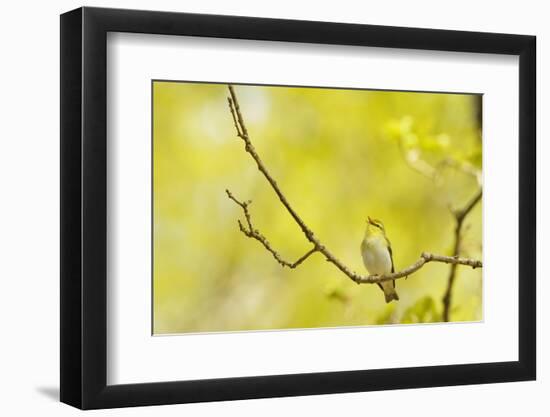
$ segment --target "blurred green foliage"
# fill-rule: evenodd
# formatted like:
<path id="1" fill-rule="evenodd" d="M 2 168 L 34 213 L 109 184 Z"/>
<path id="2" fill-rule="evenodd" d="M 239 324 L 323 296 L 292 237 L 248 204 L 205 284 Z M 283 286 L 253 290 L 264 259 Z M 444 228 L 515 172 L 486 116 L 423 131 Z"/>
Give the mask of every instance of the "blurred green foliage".
<path id="1" fill-rule="evenodd" d="M 236 225 L 243 212 L 224 194 L 227 187 L 241 200 L 253 200 L 250 208 L 255 225 L 285 258 L 293 261 L 309 249 L 307 241 L 237 138 L 227 102 L 227 85 L 155 81 L 153 90 L 154 212 L 154 334 L 211 331 L 225 331 L 344 326 L 441 321 L 442 299 L 447 281 L 449 265 L 431 263 L 407 279 L 396 281 L 400 301 L 386 305 L 381 290 L 375 285 L 356 285 L 317 253 L 295 270 L 283 269 L 259 243 L 244 236 Z M 477 189 L 476 179 L 453 166 L 441 170 L 440 185 L 416 171 L 407 163 L 407 157 L 435 166 L 448 159 L 481 170 L 481 138 L 477 114 L 480 98 L 472 95 L 253 86 L 235 86 L 243 115 L 255 148 L 295 209 L 326 246 L 353 270 L 366 274 L 359 251 L 367 215 L 383 220 L 392 244 L 396 269 L 402 269 L 417 260 L 422 251 L 449 255 L 453 244 L 453 220 L 447 205 L 463 205 Z M 469 321 L 482 319 L 482 271 L 459 266 L 453 294 L 452 320 Z M 461 254 L 481 259 L 482 217 L 480 204 L 467 217 Z"/>

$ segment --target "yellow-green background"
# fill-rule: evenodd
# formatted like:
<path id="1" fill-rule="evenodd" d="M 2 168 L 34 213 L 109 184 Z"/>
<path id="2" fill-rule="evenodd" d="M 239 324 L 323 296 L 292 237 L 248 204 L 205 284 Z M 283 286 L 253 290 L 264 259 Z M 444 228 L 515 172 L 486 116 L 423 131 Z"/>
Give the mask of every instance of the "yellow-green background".
<path id="1" fill-rule="evenodd" d="M 255 225 L 287 260 L 295 260 L 309 249 L 308 243 L 238 139 L 228 107 L 226 85 L 155 81 L 153 85 L 154 219 L 153 317 L 155 334 L 191 332 L 323 327 L 440 321 L 449 265 L 431 263 L 409 278 L 396 281 L 400 301 L 386 305 L 381 290 L 375 285 L 356 285 L 317 253 L 295 270 L 283 269 L 258 242 L 243 236 L 236 223 L 243 211 L 224 194 L 227 187 L 240 199 L 254 201 L 250 207 Z M 383 220 L 393 247 L 395 266 L 399 270 L 414 262 L 422 251 L 451 255 L 454 223 L 446 204 L 462 205 L 475 193 L 476 180 L 456 169 L 443 169 L 443 184 L 439 187 L 407 165 L 400 150 L 400 143 L 434 165 L 448 157 L 481 168 L 481 137 L 477 116 L 479 97 L 469 95 L 255 86 L 234 86 L 252 140 L 257 151 L 295 209 L 326 246 L 353 270 L 366 274 L 359 251 L 367 215 Z M 482 271 L 459 266 L 455 284 L 451 319 L 457 322 L 482 319 Z M 481 205 L 476 206 L 466 221 L 462 254 L 481 259 Z"/>

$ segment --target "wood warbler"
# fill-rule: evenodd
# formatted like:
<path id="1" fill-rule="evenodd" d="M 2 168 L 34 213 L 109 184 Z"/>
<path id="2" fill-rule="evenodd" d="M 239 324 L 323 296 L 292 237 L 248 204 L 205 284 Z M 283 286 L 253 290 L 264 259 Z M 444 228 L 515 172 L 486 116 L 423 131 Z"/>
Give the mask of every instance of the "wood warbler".
<path id="1" fill-rule="evenodd" d="M 361 246 L 361 252 L 364 264 L 370 275 L 385 275 L 394 272 L 394 268 L 391 244 L 386 236 L 384 227 L 381 221 L 368 217 L 366 231 Z M 384 293 L 387 304 L 393 300 L 400 300 L 395 290 L 395 280 L 381 282 L 377 284 Z"/>

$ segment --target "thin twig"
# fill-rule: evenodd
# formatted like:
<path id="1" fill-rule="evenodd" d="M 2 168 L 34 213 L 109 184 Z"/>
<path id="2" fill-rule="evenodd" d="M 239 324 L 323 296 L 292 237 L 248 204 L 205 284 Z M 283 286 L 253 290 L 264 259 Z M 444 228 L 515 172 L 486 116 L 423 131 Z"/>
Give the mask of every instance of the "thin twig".
<path id="1" fill-rule="evenodd" d="M 457 265 L 466 265 L 475 268 L 482 267 L 482 262 L 475 260 L 456 257 L 450 257 L 423 253 L 418 261 L 409 267 L 399 272 L 385 275 L 374 275 L 362 276 L 352 271 L 326 248 L 314 234 L 292 207 L 274 179 L 270 174 L 255 149 L 249 137 L 234 89 L 228 85 L 230 95 L 228 102 L 231 114 L 234 122 L 238 137 L 242 139 L 245 145 L 245 150 L 254 160 L 259 170 L 270 184 L 280 201 L 298 225 L 307 239 L 314 246 L 296 261 L 292 263 L 285 260 L 281 256 L 258 230 L 253 227 L 249 210 L 250 201 L 240 202 L 228 189 L 226 192 L 229 198 L 242 208 L 246 221 L 246 227 L 238 220 L 240 231 L 248 237 L 259 241 L 281 265 L 294 269 L 315 252 L 319 252 L 323 254 L 326 260 L 334 265 L 349 278 L 358 284 L 371 283 L 377 283 L 406 277 L 417 271 L 429 262 L 442 262 Z"/>

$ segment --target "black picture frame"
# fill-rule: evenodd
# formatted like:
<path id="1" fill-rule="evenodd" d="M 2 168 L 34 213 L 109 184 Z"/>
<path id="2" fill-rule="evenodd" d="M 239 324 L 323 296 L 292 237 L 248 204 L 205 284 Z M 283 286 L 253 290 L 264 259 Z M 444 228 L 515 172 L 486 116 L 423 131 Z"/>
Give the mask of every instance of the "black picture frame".
<path id="1" fill-rule="evenodd" d="M 82 409 L 104 408 L 351 392 L 532 380 L 536 378 L 536 136 L 536 38 L 532 36 L 288 20 L 83 7 L 61 15 L 61 311 L 61 401 Z M 118 385 L 107 385 L 107 181 L 106 40 L 108 32 L 121 32 L 329 44 L 515 55 L 519 57 L 519 329 L 519 361 L 488 363 L 265 376 Z"/>

